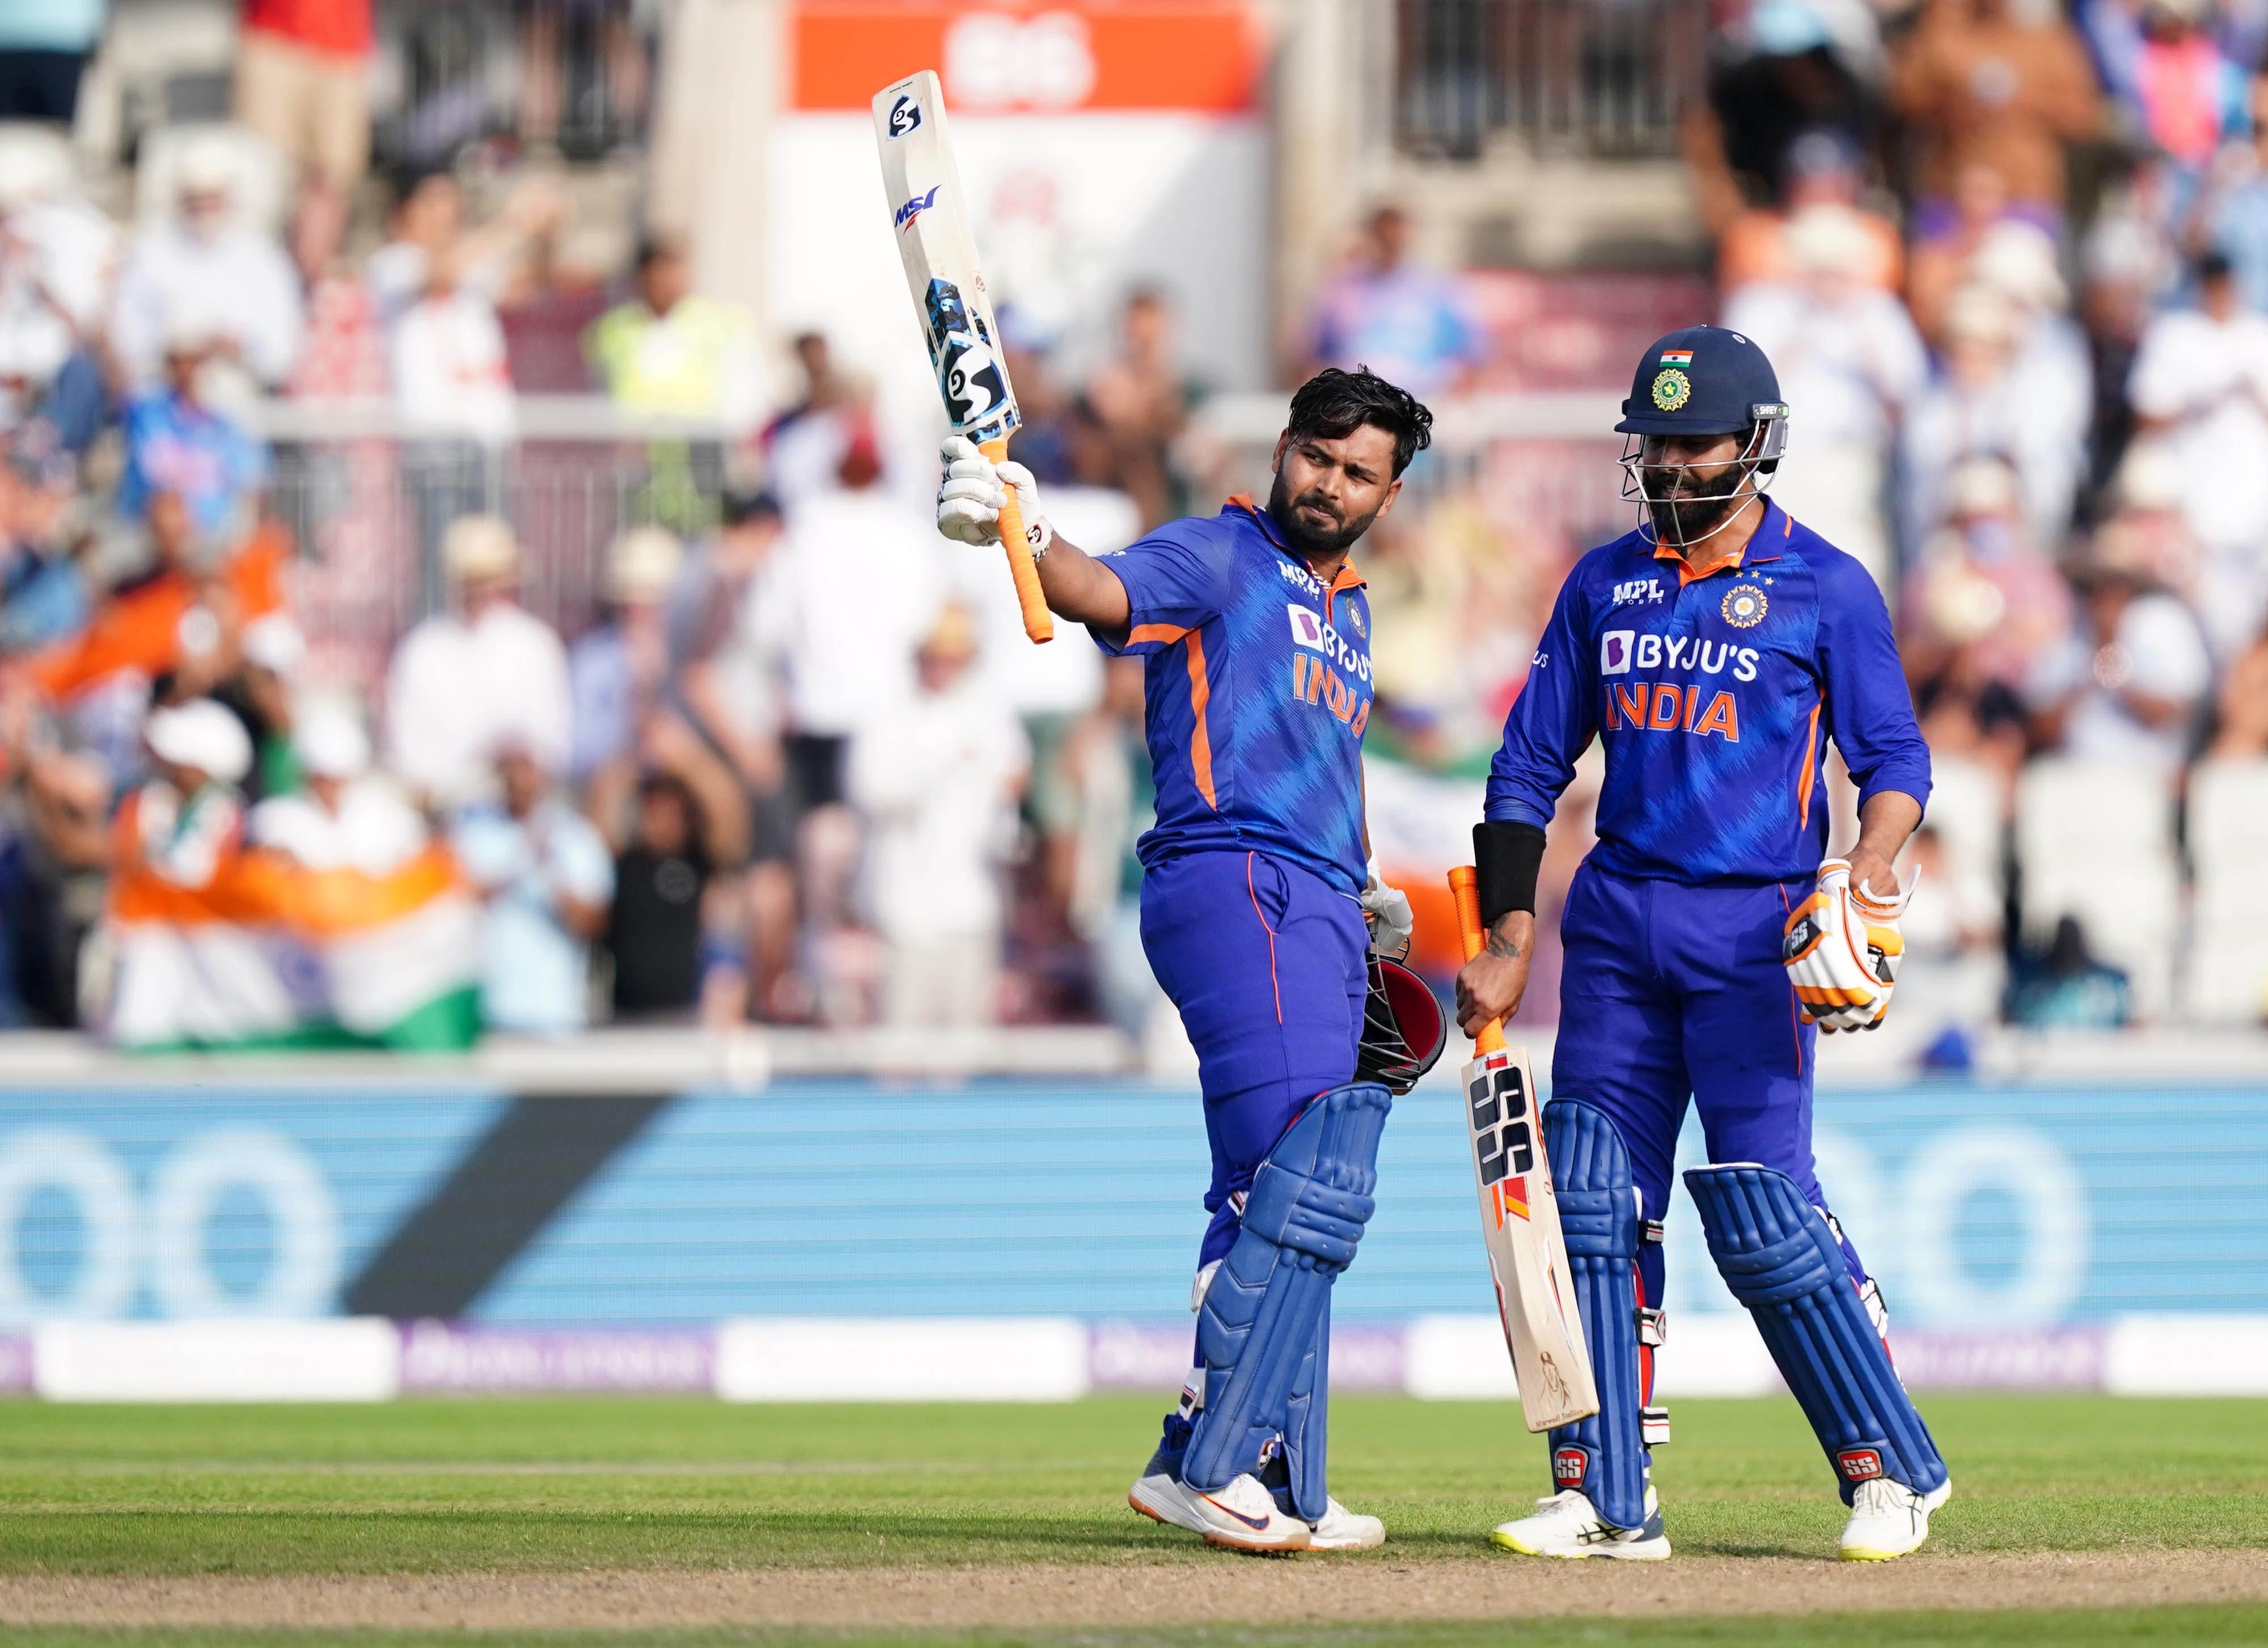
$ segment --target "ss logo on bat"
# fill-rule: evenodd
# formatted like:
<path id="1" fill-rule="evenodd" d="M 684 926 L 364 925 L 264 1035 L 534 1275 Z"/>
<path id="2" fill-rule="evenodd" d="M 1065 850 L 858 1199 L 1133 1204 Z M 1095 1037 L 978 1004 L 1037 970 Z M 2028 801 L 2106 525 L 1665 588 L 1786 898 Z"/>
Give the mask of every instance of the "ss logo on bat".
<path id="1" fill-rule="evenodd" d="M 1474 1147 L 1482 1185 L 1492 1185 L 1510 1173 L 1525 1174 L 1534 1170 L 1532 1115 L 1520 1069 L 1508 1065 L 1488 1072 L 1469 1084 L 1468 1093 Z"/>

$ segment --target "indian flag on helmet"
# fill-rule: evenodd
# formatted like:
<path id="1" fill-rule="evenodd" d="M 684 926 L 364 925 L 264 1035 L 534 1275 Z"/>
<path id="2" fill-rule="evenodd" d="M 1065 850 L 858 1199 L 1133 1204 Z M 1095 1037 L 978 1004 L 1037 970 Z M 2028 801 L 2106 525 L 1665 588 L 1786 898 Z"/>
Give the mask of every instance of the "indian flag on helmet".
<path id="1" fill-rule="evenodd" d="M 1690 349 L 1666 349 L 1659 356 L 1659 364 L 1686 367 L 1692 364 L 1693 353 Z"/>
<path id="2" fill-rule="evenodd" d="M 436 843 L 384 874 L 348 868 L 310 869 L 280 854 L 243 848 L 238 829 L 224 825 L 189 875 L 180 855 L 146 850 L 145 824 L 178 837 L 176 822 L 142 817 L 151 790 L 129 796 L 118 820 L 122 844 L 104 930 L 108 965 L 107 1007 L 99 1016 L 112 1041 L 134 1051 L 378 1047 L 438 1051 L 470 1046 L 478 1031 L 476 905 L 451 853 Z M 233 798 L 218 798 L 206 805 L 232 810 Z M 185 823 L 198 806 L 195 799 L 180 812 Z"/>

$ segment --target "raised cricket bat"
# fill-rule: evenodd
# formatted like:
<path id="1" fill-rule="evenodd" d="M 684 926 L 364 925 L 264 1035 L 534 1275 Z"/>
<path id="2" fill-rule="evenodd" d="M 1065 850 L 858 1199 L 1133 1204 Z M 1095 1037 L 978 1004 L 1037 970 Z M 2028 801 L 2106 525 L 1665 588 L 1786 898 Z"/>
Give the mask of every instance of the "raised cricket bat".
<path id="1" fill-rule="evenodd" d="M 1599 1411 L 1599 1402 L 1576 1301 L 1541 1124 L 1540 1107 L 1526 1050 L 1507 1048 L 1498 1021 L 1484 1025 L 1462 1075 L 1469 1135 L 1485 1246 L 1527 1429 L 1535 1433 L 1576 1422 Z M 1476 872 L 1462 865 L 1448 872 L 1467 960 L 1478 954 L 1484 943 Z"/>
<path id="2" fill-rule="evenodd" d="M 954 157 L 940 82 L 933 70 L 923 70 L 878 92 L 871 104 L 891 222 L 916 311 L 954 432 L 971 439 L 995 463 L 1005 457 L 1007 437 L 1020 423 L 988 291 L 976 256 L 968 202 Z M 1027 542 L 1015 489 L 1010 487 L 998 524 L 1028 637 L 1036 644 L 1049 641 L 1055 632 Z"/>

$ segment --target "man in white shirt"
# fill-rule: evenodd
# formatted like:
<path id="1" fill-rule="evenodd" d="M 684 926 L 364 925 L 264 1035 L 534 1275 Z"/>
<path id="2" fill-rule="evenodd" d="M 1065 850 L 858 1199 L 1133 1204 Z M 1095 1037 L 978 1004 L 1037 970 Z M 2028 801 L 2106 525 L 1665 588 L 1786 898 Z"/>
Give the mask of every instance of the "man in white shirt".
<path id="1" fill-rule="evenodd" d="M 2249 310 L 2227 256 L 2212 252 L 2198 262 L 2199 308 L 2160 314 L 2143 334 L 2130 385 L 2130 400 L 2143 427 L 2161 432 L 2176 470 L 2185 514 L 2204 548 L 2200 605 L 2213 648 L 2226 659 L 2255 639 L 2268 606 L 2268 318 Z"/>
<path id="2" fill-rule="evenodd" d="M 509 441 L 516 429 L 516 406 L 502 328 L 488 295 L 461 281 L 460 252 L 450 247 L 430 259 L 423 291 L 396 320 L 390 340 L 390 357 L 397 406 L 415 430 L 460 435 L 493 446 Z"/>
<path id="3" fill-rule="evenodd" d="M 2072 758 L 2173 775 L 2189 754 L 2201 699 L 2212 684 L 2212 666 L 2195 617 L 2181 601 L 2154 586 L 2134 541 L 2112 526 L 2100 532 L 2088 561 L 2075 575 L 2082 588 L 2083 620 L 2062 643 L 2043 654 L 2035 667 L 2029 694 L 2049 741 Z"/>
<path id="4" fill-rule="evenodd" d="M 371 747 L 360 724 L 342 706 L 317 703 L 298 715 L 291 746 L 306 785 L 302 792 L 268 798 L 253 807 L 247 830 L 254 845 L 285 854 L 310 870 L 352 869 L 372 876 L 387 875 L 416 856 L 427 844 L 424 822 L 388 779 L 370 773 Z"/>
<path id="5" fill-rule="evenodd" d="M 389 673 L 387 704 L 387 764 L 409 784 L 442 807 L 460 806 L 489 790 L 492 751 L 512 743 L 525 748 L 549 771 L 563 770 L 570 746 L 571 709 L 565 651 L 556 631 L 517 604 L 520 551 L 509 525 L 495 517 L 468 516 L 452 524 L 444 540 L 442 558 L 454 593 L 454 609 L 433 614 L 412 629 L 399 645 Z"/>
<path id="6" fill-rule="evenodd" d="M 850 797 L 867 823 L 866 891 L 873 920 L 890 945 L 884 1014 L 893 1025 L 966 1026 L 990 1023 L 996 1016 L 1001 934 L 1006 912 L 1002 869 L 1013 842 L 1016 801 L 1028 771 L 1029 748 L 1014 710 L 973 670 L 978 645 L 975 623 L 966 608 L 947 607 L 917 653 L 917 687 L 909 703 L 866 722 L 852 745 L 849 774 Z"/>
<path id="7" fill-rule="evenodd" d="M 150 386 L 161 376 L 166 343 L 187 320 L 221 336 L 231 357 L 264 387 L 281 386 L 297 359 L 302 334 L 302 298 L 296 273 L 282 245 L 239 219 L 236 154 L 217 136 L 188 144 L 180 164 L 180 211 L 173 220 L 139 233 L 129 248 L 114 294 L 110 342 L 131 386 Z"/>
<path id="8" fill-rule="evenodd" d="M 1786 401 L 1803 410 L 1773 482 L 1773 495 L 1793 516 L 1859 560 L 1886 590 L 1894 587 L 1895 556 L 1883 505 L 1886 469 L 1906 408 L 1925 385 L 1928 365 L 1923 346 L 1903 304 L 1868 276 L 1880 249 L 1860 213 L 1848 207 L 1824 203 L 1806 208 L 1789 221 L 1785 238 L 1797 279 L 1744 285 L 1730 295 L 1723 325 L 1753 338 L 1773 362 Z"/>

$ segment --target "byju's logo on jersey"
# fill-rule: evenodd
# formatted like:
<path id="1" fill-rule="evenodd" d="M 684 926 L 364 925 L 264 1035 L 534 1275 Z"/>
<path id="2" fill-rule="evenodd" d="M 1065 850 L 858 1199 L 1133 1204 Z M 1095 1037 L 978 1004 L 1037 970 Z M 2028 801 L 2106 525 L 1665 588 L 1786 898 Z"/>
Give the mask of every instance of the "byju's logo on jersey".
<path id="1" fill-rule="evenodd" d="M 1602 636 L 1600 670 L 1602 676 L 1626 675 L 1631 670 L 1635 646 L 1635 631 L 1631 629 L 1605 631 Z"/>
<path id="2" fill-rule="evenodd" d="M 1292 638 L 1296 645 L 1318 651 L 1329 651 L 1323 635 L 1323 625 L 1321 617 L 1312 609 L 1296 603 L 1288 603 L 1287 609 Z"/>

